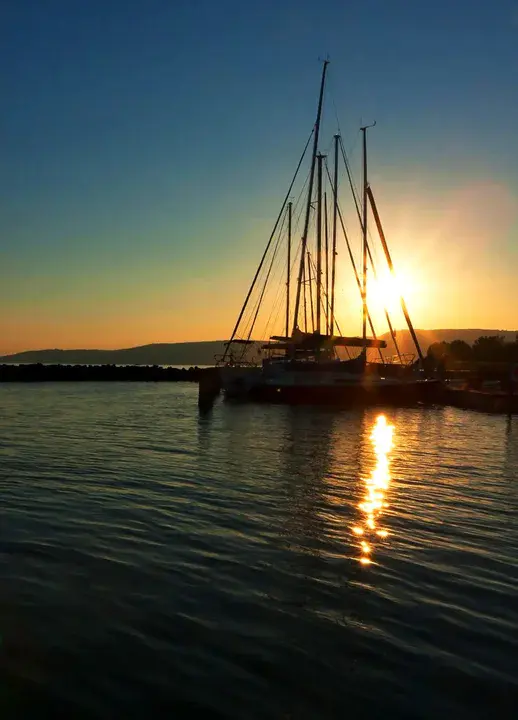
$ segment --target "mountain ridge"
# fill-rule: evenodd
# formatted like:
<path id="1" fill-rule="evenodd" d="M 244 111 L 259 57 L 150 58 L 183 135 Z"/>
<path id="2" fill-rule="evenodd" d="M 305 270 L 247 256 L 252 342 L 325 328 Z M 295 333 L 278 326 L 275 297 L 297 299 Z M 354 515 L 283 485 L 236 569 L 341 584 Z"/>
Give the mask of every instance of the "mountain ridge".
<path id="1" fill-rule="evenodd" d="M 0 357 L 0 363 L 44 363 L 77 364 L 123 364 L 146 365 L 214 365 L 216 355 L 221 355 L 224 351 L 224 340 L 171 343 L 154 343 L 112 350 L 94 349 L 55 349 L 29 350 Z M 501 335 L 508 341 L 515 341 L 518 331 L 491 329 L 440 329 L 428 330 L 416 329 L 416 333 L 424 355 L 431 343 L 444 341 L 448 342 L 459 339 L 471 344 L 480 336 L 489 335 Z M 401 353 L 411 353 L 415 351 L 409 330 L 397 330 L 396 337 Z M 378 336 L 387 341 L 387 353 L 396 353 L 389 333 Z"/>

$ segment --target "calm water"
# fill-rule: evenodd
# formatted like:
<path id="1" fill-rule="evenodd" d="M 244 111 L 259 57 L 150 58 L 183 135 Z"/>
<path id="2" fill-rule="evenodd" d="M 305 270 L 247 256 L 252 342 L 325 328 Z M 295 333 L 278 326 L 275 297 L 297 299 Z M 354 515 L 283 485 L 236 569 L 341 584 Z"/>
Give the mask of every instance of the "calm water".
<path id="1" fill-rule="evenodd" d="M 0 634 L 0 717 L 184 717 L 253 718 L 517 718 L 518 692 L 518 421 L 449 409 L 390 411 L 384 424 L 377 411 L 347 412 L 217 404 L 210 415 L 198 415 L 195 385 L 51 384 L 0 386 Z"/>

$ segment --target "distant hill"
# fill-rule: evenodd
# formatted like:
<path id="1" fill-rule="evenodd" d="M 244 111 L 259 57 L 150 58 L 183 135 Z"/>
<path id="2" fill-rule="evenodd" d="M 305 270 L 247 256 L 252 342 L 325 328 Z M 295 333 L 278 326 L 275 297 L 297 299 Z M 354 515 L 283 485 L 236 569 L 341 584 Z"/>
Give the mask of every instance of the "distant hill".
<path id="1" fill-rule="evenodd" d="M 151 344 L 132 348 L 115 350 L 91 350 L 87 349 L 69 350 L 52 349 L 28 351 L 0 357 L 0 363 L 49 363 L 72 364 L 115 364 L 154 365 L 183 365 L 188 366 L 213 365 L 215 356 L 223 354 L 224 348 L 223 341 L 207 341 L 201 342 Z M 436 330 L 415 330 L 425 355 L 430 344 L 442 341 L 450 342 L 456 338 L 471 344 L 479 337 L 485 335 L 502 335 L 510 342 L 516 339 L 518 331 L 504 331 L 493 329 L 440 329 Z M 408 330 L 397 330 L 397 338 L 401 353 L 414 353 L 413 344 Z M 396 353 L 388 333 L 380 337 L 387 341 L 388 353 Z"/>
<path id="2" fill-rule="evenodd" d="M 223 341 L 208 341 L 204 342 L 174 343 L 168 344 L 151 344 L 132 348 L 115 350 L 97 350 L 85 349 L 69 350 L 51 349 L 28 351 L 6 356 L 0 357 L 0 363 L 49 363 L 72 364 L 120 364 L 149 365 L 213 365 L 215 356 L 223 353 L 224 349 Z"/>

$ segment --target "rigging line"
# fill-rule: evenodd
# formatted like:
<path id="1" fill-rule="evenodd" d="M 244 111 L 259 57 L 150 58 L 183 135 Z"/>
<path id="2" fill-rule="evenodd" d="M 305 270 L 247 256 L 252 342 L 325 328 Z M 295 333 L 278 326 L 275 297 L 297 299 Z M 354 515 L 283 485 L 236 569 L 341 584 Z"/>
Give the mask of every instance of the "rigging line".
<path id="1" fill-rule="evenodd" d="M 359 141 L 360 135 L 361 130 L 358 130 L 353 143 L 352 144 L 349 151 L 349 155 L 352 159 L 354 155 L 355 151 L 356 152 Z"/>
<path id="2" fill-rule="evenodd" d="M 316 315 L 317 299 L 318 293 L 315 287 L 315 299 L 313 295 L 313 281 L 315 281 L 315 286 L 318 281 L 315 273 L 312 277 L 311 264 L 311 252 L 308 248 L 307 252 L 308 270 L 307 284 L 308 282 L 310 304 L 311 310 L 312 332 L 316 332 Z M 312 214 L 310 222 L 312 231 L 314 229 L 316 235 L 317 221 L 314 204 L 313 202 L 312 207 Z"/>
<path id="3" fill-rule="evenodd" d="M 281 311 L 284 309 L 282 303 L 278 302 L 279 296 L 284 286 L 284 277 L 280 276 L 278 281 L 277 290 L 274 303 L 271 306 L 270 313 L 267 324 L 265 330 L 265 337 L 269 337 L 274 332 L 270 330 L 271 327 L 275 328 L 278 319 Z M 275 309 L 276 311 L 275 316 L 272 318 Z"/>
<path id="4" fill-rule="evenodd" d="M 355 204 L 360 226 L 363 231 L 363 222 L 360 211 L 357 196 L 357 191 L 354 185 L 347 156 L 343 145 L 342 138 L 340 138 L 340 143 L 342 154 Z M 389 314 L 388 309 L 384 303 L 384 311 L 391 337 L 395 347 L 400 362 L 402 362 L 401 354 Z M 371 244 L 367 242 L 367 250 L 373 272 L 374 279 L 377 280 L 377 275 L 374 261 L 371 250 Z M 369 230 L 369 239 L 373 239 Z"/>
<path id="5" fill-rule="evenodd" d="M 341 135 L 339 140 L 341 152 L 348 178 L 350 187 L 354 202 L 361 230 L 363 231 L 363 220 L 360 209 L 359 197 L 359 193 L 353 178 L 349 160 L 343 144 L 343 140 Z M 370 240 L 374 240 L 369 227 L 368 230 L 368 236 Z"/>
<path id="6" fill-rule="evenodd" d="M 360 212 L 356 189 L 352 180 L 348 160 L 340 137 L 340 139 L 342 154 L 347 171 L 348 177 L 356 208 L 357 213 L 361 228 L 363 231 L 363 221 Z M 388 327 L 398 356 L 401 363 L 401 355 L 394 330 L 390 319 L 390 315 L 388 309 L 384 303 L 383 308 Z M 367 243 L 367 251 L 375 281 L 377 281 L 377 276 L 376 267 L 371 249 L 371 243 Z M 372 236 L 369 230 L 369 239 L 372 240 Z"/>
<path id="7" fill-rule="evenodd" d="M 354 273 L 358 283 L 360 282 L 359 277 L 350 244 L 348 236 L 345 227 L 340 207 L 337 201 L 337 209 L 345 239 L 349 256 L 350 258 Z M 334 193 L 334 186 L 332 181 L 327 163 L 325 163 L 326 171 L 332 192 Z"/>
<path id="8" fill-rule="evenodd" d="M 284 281 L 287 262 L 282 269 L 283 269 L 283 273 L 279 275 L 277 290 L 274 301 L 270 308 L 270 313 L 267 320 L 264 330 L 265 336 L 271 324 L 272 316 L 275 309 L 277 309 L 277 313 L 275 317 L 274 323 L 275 323 L 279 314 L 280 309 L 282 306 L 279 301 L 279 296 L 284 286 Z M 295 257 L 291 265 L 291 269 L 295 268 L 299 252 L 301 243 L 300 241 L 295 253 Z"/>
<path id="9" fill-rule="evenodd" d="M 308 268 L 308 278 L 309 292 L 310 300 L 311 312 L 312 332 L 315 332 L 315 322 L 313 302 L 312 280 L 311 277 L 311 257 L 309 249 L 307 252 Z"/>
<path id="10" fill-rule="evenodd" d="M 271 325 L 272 316 L 275 308 L 277 308 L 277 313 L 273 322 L 274 326 L 277 320 L 281 306 L 279 297 L 284 286 L 285 288 L 285 283 L 280 281 L 286 276 L 287 262 L 286 262 L 283 268 L 283 274 L 279 277 L 277 293 L 273 303 L 271 306 L 270 314 L 267 321 L 265 329 L 265 333 Z M 299 261 L 299 254 L 301 247 L 301 240 L 300 240 L 290 266 L 290 277 Z"/>
<path id="11" fill-rule="evenodd" d="M 362 286 L 350 244 L 348 236 L 346 231 L 340 206 L 338 202 L 336 203 L 337 209 L 340 222 L 344 236 L 350 260 L 352 265 L 358 288 L 363 299 Z M 374 327 L 370 313 L 367 308 L 367 319 L 374 339 L 377 339 Z M 329 171 L 328 166 L 326 162 L 326 170 L 331 188 L 334 194 L 334 186 Z M 384 363 L 383 355 L 380 348 L 377 348 L 381 359 Z"/>
<path id="12" fill-rule="evenodd" d="M 242 334 L 246 335 L 249 325 L 256 312 L 257 307 L 259 300 L 258 298 L 249 310 L 248 314 L 244 315 L 244 319 L 242 321 L 243 329 Z M 296 204 L 300 203 L 304 193 L 304 189 L 308 181 L 309 175 L 309 171 L 304 183 L 297 199 Z M 299 215 L 297 223 L 299 221 L 303 210 L 303 203 L 300 207 Z M 282 234 L 282 231 L 285 224 L 285 217 L 283 220 L 283 224 L 279 232 Z M 262 277 L 265 276 L 260 274 L 257 280 L 262 282 Z M 266 271 L 266 268 L 263 268 L 263 271 Z"/>
<path id="13" fill-rule="evenodd" d="M 304 330 L 307 334 L 308 331 L 307 316 L 307 295 L 306 272 L 306 264 L 305 260 L 302 260 L 302 272 L 303 294 L 304 316 Z M 303 247 L 301 249 L 302 254 L 304 252 Z M 293 331 L 292 335 L 295 333 Z"/>
<path id="14" fill-rule="evenodd" d="M 260 293 L 254 300 L 253 304 L 254 305 L 250 304 L 249 310 L 242 321 L 240 328 L 242 337 L 244 340 L 246 336 L 255 313 L 260 303 Z M 262 275 L 260 279 L 262 286 L 263 280 Z"/>
<path id="15" fill-rule="evenodd" d="M 324 311 L 325 314 L 326 310 L 326 304 L 329 306 L 329 300 L 328 295 L 325 291 L 323 294 L 327 302 L 326 302 L 325 304 L 323 298 L 321 301 L 321 306 Z M 316 270 L 314 262 L 312 258 L 310 256 L 310 262 L 313 269 L 313 272 L 316 272 Z M 338 331 L 341 335 L 341 332 L 338 323 L 334 317 L 335 321 L 335 325 L 336 323 Z"/>
<path id="16" fill-rule="evenodd" d="M 343 144 L 343 140 L 340 136 L 340 146 L 343 160 L 346 168 L 350 186 L 358 211 L 359 201 L 359 192 L 357 187 L 355 183 L 351 168 L 351 163 L 348 155 Z"/>
<path id="17" fill-rule="evenodd" d="M 294 203 L 294 207 L 297 207 L 304 194 L 304 190 L 308 182 L 311 171 L 311 167 L 307 173 L 303 184 L 299 192 L 296 202 Z"/>
<path id="18" fill-rule="evenodd" d="M 254 327 L 268 280 L 275 257 L 282 235 L 286 220 L 287 213 L 285 213 L 277 239 L 267 275 L 264 281 L 262 293 L 259 296 L 255 302 L 251 312 L 246 318 L 246 322 L 244 324 L 245 335 L 248 328 L 249 332 L 246 340 L 249 340 Z M 247 346 L 245 345 L 241 354 L 241 360 L 243 359 Z M 250 328 L 249 323 L 251 323 Z"/>
<path id="19" fill-rule="evenodd" d="M 359 203 L 359 194 L 353 178 L 348 157 L 345 151 L 342 138 L 340 136 L 340 146 L 342 155 L 346 169 L 350 187 L 353 197 L 358 218 L 360 224 L 360 228 L 363 232 L 363 221 L 360 210 Z M 373 238 L 369 227 L 368 230 L 368 237 L 372 242 Z M 372 262 L 371 246 L 368 246 L 368 251 Z"/>
<path id="20" fill-rule="evenodd" d="M 309 257 L 309 261 L 314 273 L 316 273 L 316 270 L 315 265 L 313 260 L 310 255 Z M 321 306 L 324 311 L 325 314 L 326 312 L 326 307 L 327 301 L 325 304 L 323 298 L 321 298 Z M 326 301 L 328 300 L 328 295 L 325 291 L 321 294 L 325 297 Z M 337 329 L 338 327 L 338 323 L 336 323 L 337 325 Z"/>
<path id="21" fill-rule="evenodd" d="M 267 285 L 268 279 L 270 278 L 267 278 L 264 285 L 259 301 L 257 305 L 257 309 L 250 327 L 246 340 L 250 342 L 251 335 L 253 331 L 261 305 Z M 244 348 L 241 354 L 240 361 L 242 361 L 246 353 L 248 346 L 244 344 Z M 270 265 L 271 270 L 272 265 Z"/>
<path id="22" fill-rule="evenodd" d="M 327 307 L 327 311 L 330 311 L 330 306 L 328 294 L 324 292 L 326 301 L 325 305 L 323 300 L 321 300 L 323 312 L 326 313 L 326 305 Z M 335 324 L 339 334 L 339 336 L 343 336 L 338 322 L 336 318 L 337 317 L 333 317 L 334 323 Z M 349 358 L 351 357 L 349 350 L 345 345 L 345 349 Z M 314 261 L 310 260 L 313 266 L 313 270 L 315 271 Z"/>
<path id="23" fill-rule="evenodd" d="M 281 303 L 275 301 L 271 304 L 270 309 L 270 314 L 262 335 L 265 340 L 269 341 L 269 339 L 274 332 L 272 329 L 272 317 L 275 309 L 277 311 L 273 320 L 273 327 L 275 327 L 279 314 L 280 310 L 283 309 Z M 277 284 L 276 301 L 278 297 L 283 286 L 283 278 L 279 278 Z"/>
<path id="24" fill-rule="evenodd" d="M 333 212 L 332 219 L 332 236 L 331 259 L 331 313 L 330 334 L 334 333 L 334 322 L 333 318 L 335 306 L 336 284 L 336 259 L 337 255 L 336 248 L 337 213 L 338 173 L 338 136 L 334 135 L 334 181 L 335 189 L 331 192 Z M 326 172 L 326 183 L 327 181 L 328 169 Z"/>
<path id="25" fill-rule="evenodd" d="M 282 309 L 282 304 L 278 300 L 284 285 L 283 278 L 279 278 L 275 300 L 271 305 L 270 309 L 270 313 L 262 335 L 266 338 L 270 338 L 273 334 L 283 334 L 282 330 L 278 333 L 275 332 L 280 313 Z"/>
<path id="26" fill-rule="evenodd" d="M 281 240 L 280 234 L 275 245 L 276 250 L 272 255 L 269 265 L 268 272 L 261 284 L 262 290 L 255 301 L 250 313 L 246 316 L 246 321 L 242 322 L 243 330 L 243 339 L 250 341 L 251 336 L 254 331 L 261 308 L 264 304 L 265 300 L 265 296 L 268 292 L 268 288 L 271 286 L 273 277 L 270 274 L 274 266 L 278 248 Z M 249 348 L 244 344 L 239 360 L 243 360 Z"/>
<path id="27" fill-rule="evenodd" d="M 297 227 L 300 220 L 304 207 L 301 201 L 304 195 L 305 189 L 309 179 L 310 170 L 307 175 L 303 185 L 300 191 L 297 199 L 294 205 L 293 210 L 294 217 L 298 211 L 297 222 Z"/>
<path id="28" fill-rule="evenodd" d="M 383 308 L 386 321 L 396 352 L 401 363 L 402 363 L 402 358 L 397 340 L 396 334 L 393 327 L 388 309 L 383 302 Z M 371 244 L 367 242 L 367 251 L 373 273 L 374 279 L 377 282 L 377 276 L 376 267 L 371 250 Z M 359 217 L 361 228 L 363 228 L 363 222 L 359 213 L 358 205 L 357 210 Z M 381 351 L 378 353 L 383 360 Z M 372 237 L 369 232 L 370 240 Z M 351 190 L 354 192 L 351 184 Z M 356 204 L 356 197 L 355 202 Z"/>
<path id="29" fill-rule="evenodd" d="M 330 140 L 327 146 L 323 149 L 321 149 L 321 153 L 324 155 L 328 155 L 330 152 L 333 146 L 333 140 Z"/>
<path id="30" fill-rule="evenodd" d="M 297 216 L 296 217 L 295 225 L 292 225 L 293 232 L 295 233 L 299 227 L 300 221 L 304 208 L 304 203 L 301 203 L 302 198 L 303 199 L 306 187 L 308 183 L 311 171 L 311 167 L 307 174 L 304 182 L 300 191 L 297 199 L 294 204 L 293 209 L 293 217 Z"/>
<path id="31" fill-rule="evenodd" d="M 260 293 L 254 301 L 253 306 L 251 306 L 249 311 L 242 322 L 242 331 L 243 339 L 246 339 L 245 335 L 246 336 L 253 321 L 253 319 L 257 312 L 261 302 L 261 295 Z M 261 285 L 265 284 L 264 283 L 263 277 L 261 277 Z"/>
<path id="32" fill-rule="evenodd" d="M 327 191 L 324 191 L 324 234 L 326 253 L 325 271 L 326 275 L 326 299 L 329 295 L 329 230 L 327 222 Z M 324 310 L 324 316 L 326 319 L 326 336 L 329 332 L 329 314 L 327 310 Z"/>
<path id="33" fill-rule="evenodd" d="M 353 180 L 351 171 L 348 159 L 344 149 L 342 137 L 340 135 L 339 141 L 340 147 L 350 186 L 354 201 L 357 214 L 360 224 L 361 228 L 363 228 L 363 222 L 361 214 L 359 205 L 358 192 Z"/>
<path id="34" fill-rule="evenodd" d="M 301 204 L 300 209 L 298 215 L 295 219 L 295 223 L 292 226 L 292 231 L 294 237 L 297 233 L 300 227 L 302 215 L 304 208 Z"/>
<path id="35" fill-rule="evenodd" d="M 282 230 L 284 226 L 286 219 L 286 213 L 285 213 L 283 221 L 272 256 L 267 274 L 264 283 L 255 314 L 246 340 L 249 341 L 254 328 L 268 282 L 271 272 L 279 247 L 282 234 Z M 248 347 L 245 344 L 244 348 Z"/>
<path id="36" fill-rule="evenodd" d="M 296 169 L 288 190 L 285 197 L 280 211 L 257 270 L 235 325 L 230 340 L 225 345 L 225 350 L 221 362 L 225 361 L 230 345 L 234 339 L 238 328 L 248 303 L 251 294 L 256 284 L 257 278 L 264 263 L 267 254 L 277 229 L 279 223 L 287 203 L 297 176 L 308 148 L 311 140 L 315 132 L 315 127 L 313 127 L 300 158 Z"/>

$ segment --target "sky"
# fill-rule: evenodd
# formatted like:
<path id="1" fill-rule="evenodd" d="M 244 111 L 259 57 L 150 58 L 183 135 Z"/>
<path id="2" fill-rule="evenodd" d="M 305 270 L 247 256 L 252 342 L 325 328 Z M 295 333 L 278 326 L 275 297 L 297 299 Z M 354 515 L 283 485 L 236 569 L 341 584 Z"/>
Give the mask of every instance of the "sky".
<path id="1" fill-rule="evenodd" d="M 322 144 L 328 145 L 338 116 L 345 146 L 358 163 L 360 123 L 377 121 L 369 136 L 370 179 L 397 267 L 401 269 L 415 326 L 423 328 L 458 327 L 517 329 L 518 211 L 518 2 L 514 0 L 414 0 L 364 0 L 359 4 L 334 0 L 110 0 L 5 0 L 0 7 L 0 61 L 4 71 L 0 80 L 0 354 L 40 348 L 118 348 L 152 343 L 218 339 L 228 337 L 314 120 L 322 57 L 331 58 Z M 361 324 L 348 299 L 355 288 L 338 272 L 344 332 L 358 332 Z"/>

